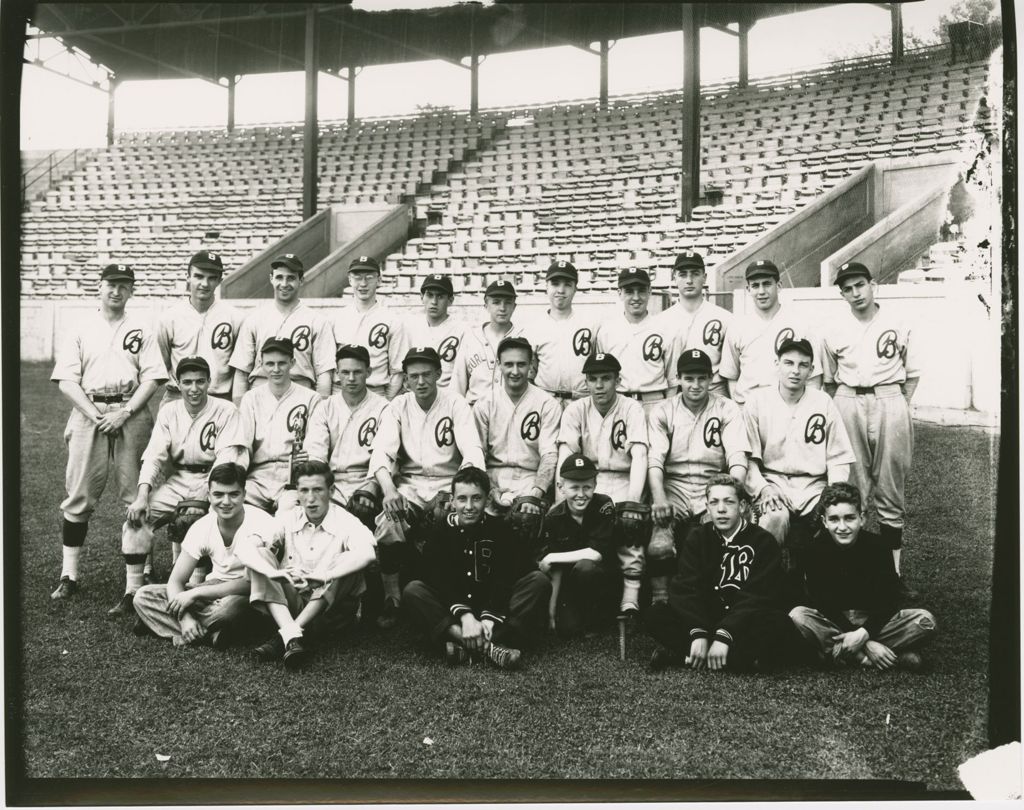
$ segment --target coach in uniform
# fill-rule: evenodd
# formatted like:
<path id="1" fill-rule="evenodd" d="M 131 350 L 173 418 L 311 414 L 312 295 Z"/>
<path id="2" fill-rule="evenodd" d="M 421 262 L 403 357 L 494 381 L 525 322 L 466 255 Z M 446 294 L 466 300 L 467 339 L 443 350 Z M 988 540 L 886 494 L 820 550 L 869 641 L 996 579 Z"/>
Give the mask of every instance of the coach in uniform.
<path id="1" fill-rule="evenodd" d="M 121 503 L 127 508 L 137 495 L 139 460 L 154 423 L 146 404 L 166 376 L 150 319 L 126 312 L 126 305 L 134 290 L 134 271 L 125 264 L 110 264 L 101 271 L 99 287 L 100 308 L 86 316 L 59 341 L 51 380 L 57 382 L 61 394 L 74 406 L 63 435 L 69 453 L 65 480 L 67 496 L 61 504 L 63 561 L 60 582 L 51 597 L 60 600 L 74 595 L 78 588 L 79 562 L 90 518 L 102 494 L 109 474 L 113 471 Z"/>
<path id="2" fill-rule="evenodd" d="M 910 403 L 921 377 L 917 347 L 907 323 L 888 306 L 883 308 L 874 301 L 876 286 L 867 267 L 857 262 L 843 264 L 837 274 L 836 283 L 850 308 L 849 312 L 831 321 L 824 337 L 824 378 L 850 439 L 856 459 L 853 468 L 856 483 L 866 502 L 873 498 L 878 514 L 880 536 L 891 547 L 897 575 L 901 574 L 901 554 L 905 516 L 905 481 L 912 464 L 913 430 Z M 917 596 L 900 576 L 901 597 L 913 599 Z"/>
<path id="3" fill-rule="evenodd" d="M 444 389 L 450 384 L 455 360 L 461 344 L 465 327 L 463 323 L 454 319 L 449 313 L 449 309 L 454 300 L 454 290 L 451 278 L 447 275 L 431 274 L 426 277 L 421 285 L 422 315 L 410 319 L 405 326 L 409 344 L 419 346 L 431 346 L 437 351 L 442 363 L 442 371 L 438 387 Z"/>
<path id="4" fill-rule="evenodd" d="M 488 314 L 488 321 L 480 326 L 467 327 L 454 366 L 451 387 L 453 392 L 463 396 L 471 406 L 485 393 L 501 384 L 501 376 L 496 357 L 497 346 L 506 337 L 522 336 L 522 330 L 512 324 L 512 316 L 516 308 L 516 289 L 510 281 L 498 280 L 491 283 L 485 291 L 485 308 Z"/>
<path id="5" fill-rule="evenodd" d="M 220 254 L 203 249 L 191 257 L 187 271 L 188 300 L 174 304 L 163 312 L 157 333 L 157 341 L 169 377 L 165 390 L 162 405 L 181 396 L 179 381 L 173 372 L 184 357 L 203 357 L 210 366 L 209 395 L 231 400 L 234 372 L 229 363 L 244 317 L 238 309 L 216 298 L 214 294 L 222 281 L 223 265 Z"/>
<path id="6" fill-rule="evenodd" d="M 287 339 L 293 348 L 293 366 L 290 377 L 300 385 L 316 391 L 323 397 L 330 396 L 336 344 L 330 325 L 320 313 L 300 301 L 300 289 L 304 273 L 304 265 L 294 254 L 289 253 L 276 257 L 271 264 L 270 281 L 275 299 L 255 308 L 244 321 L 229 364 L 235 371 L 232 398 L 239 407 L 243 396 L 251 388 L 265 382 L 268 375 L 261 362 L 263 347 L 270 338 Z"/>

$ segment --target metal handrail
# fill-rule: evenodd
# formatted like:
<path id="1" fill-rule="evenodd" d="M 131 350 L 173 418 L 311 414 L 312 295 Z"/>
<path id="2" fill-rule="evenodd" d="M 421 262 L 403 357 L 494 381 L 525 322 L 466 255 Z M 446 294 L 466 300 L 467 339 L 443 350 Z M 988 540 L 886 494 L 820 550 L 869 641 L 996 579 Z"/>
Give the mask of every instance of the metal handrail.
<path id="1" fill-rule="evenodd" d="M 53 171 L 71 158 L 74 162 L 74 166 L 73 171 L 78 169 L 78 153 L 83 150 L 75 149 L 70 153 L 65 155 L 54 163 L 53 157 L 57 150 L 51 153 L 23 172 L 22 177 L 22 194 L 23 202 L 26 198 L 26 191 L 45 176 L 42 172 L 38 174 L 29 182 L 28 177 L 31 173 L 45 162 L 49 162 L 45 175 L 48 180 L 48 186 L 52 186 Z"/>

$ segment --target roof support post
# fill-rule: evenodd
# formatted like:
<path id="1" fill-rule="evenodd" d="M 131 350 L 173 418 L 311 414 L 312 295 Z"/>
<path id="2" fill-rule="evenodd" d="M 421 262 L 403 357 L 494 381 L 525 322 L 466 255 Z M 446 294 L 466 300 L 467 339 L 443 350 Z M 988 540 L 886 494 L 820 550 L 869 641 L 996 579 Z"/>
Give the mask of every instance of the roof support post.
<path id="1" fill-rule="evenodd" d="M 683 221 L 689 221 L 699 198 L 700 180 L 700 138 L 701 132 L 700 119 L 700 31 L 702 8 L 699 4 L 681 3 L 684 41 L 682 121 L 681 202 L 680 216 Z"/>
<path id="2" fill-rule="evenodd" d="M 903 25 L 902 10 L 900 4 L 896 2 L 890 3 L 891 27 L 891 40 L 892 44 L 891 59 L 891 64 L 896 65 L 902 63 L 904 55 L 904 48 Z"/>
<path id="3" fill-rule="evenodd" d="M 315 5 L 309 4 L 306 10 L 305 43 L 305 118 L 303 144 L 303 179 L 302 200 L 303 220 L 311 217 L 317 212 L 318 180 L 318 124 L 317 101 L 318 57 L 318 17 Z"/>
<path id="4" fill-rule="evenodd" d="M 606 110 L 608 106 L 608 74 L 609 52 L 609 42 L 606 38 L 600 41 L 600 52 L 599 50 L 600 62 L 599 93 L 599 105 L 601 110 Z"/>
<path id="5" fill-rule="evenodd" d="M 749 80 L 749 33 L 751 26 L 746 20 L 739 21 L 738 42 L 738 54 L 739 58 L 738 85 L 741 88 L 747 88 Z"/>
<path id="6" fill-rule="evenodd" d="M 356 67 L 350 64 L 347 68 L 347 122 L 350 126 L 355 122 L 356 116 L 355 112 L 356 94 Z"/>
<path id="7" fill-rule="evenodd" d="M 227 133 L 233 133 L 235 129 L 235 102 L 236 98 L 235 91 L 238 77 L 233 74 L 228 77 L 227 92 Z"/>
<path id="8" fill-rule="evenodd" d="M 473 118 L 477 117 L 479 108 L 479 68 L 480 60 L 476 37 L 476 3 L 470 6 L 470 45 L 469 68 L 471 73 L 470 80 L 470 114 Z"/>
<path id="9" fill-rule="evenodd" d="M 114 145 L 115 133 L 115 94 L 120 82 L 115 76 L 109 77 L 107 120 L 106 135 L 107 147 Z"/>

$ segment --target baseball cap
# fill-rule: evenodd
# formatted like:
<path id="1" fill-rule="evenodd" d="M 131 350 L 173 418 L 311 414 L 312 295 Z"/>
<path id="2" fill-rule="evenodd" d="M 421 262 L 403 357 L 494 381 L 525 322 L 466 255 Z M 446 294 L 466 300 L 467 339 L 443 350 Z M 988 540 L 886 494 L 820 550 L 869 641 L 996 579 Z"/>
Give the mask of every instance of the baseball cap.
<path id="1" fill-rule="evenodd" d="M 340 344 L 336 351 L 336 362 L 345 359 L 355 359 L 361 361 L 368 366 L 370 365 L 369 353 L 367 348 L 358 344 Z"/>
<path id="2" fill-rule="evenodd" d="M 348 272 L 375 272 L 380 276 L 381 270 L 378 260 L 370 256 L 363 255 L 358 257 L 350 263 Z"/>
<path id="3" fill-rule="evenodd" d="M 617 359 L 611 353 L 596 353 L 588 356 L 585 361 L 582 370 L 584 375 L 593 373 L 610 372 L 619 373 L 621 370 L 621 365 Z"/>
<path id="4" fill-rule="evenodd" d="M 429 363 L 440 369 L 441 367 L 441 361 L 437 352 L 433 347 L 425 346 L 414 347 L 409 350 L 402 362 L 403 372 L 411 364 L 415 362 L 424 362 Z"/>
<path id="5" fill-rule="evenodd" d="M 135 282 L 135 276 L 131 266 L 124 264 L 110 264 L 103 268 L 100 275 L 100 281 L 113 280 L 125 280 Z"/>
<path id="6" fill-rule="evenodd" d="M 705 353 L 698 349 L 690 349 L 683 352 L 677 361 L 676 368 L 677 376 L 687 372 L 693 373 L 694 372 L 712 374 L 712 363 L 710 357 Z"/>
<path id="7" fill-rule="evenodd" d="M 421 285 L 421 293 L 431 289 L 438 290 L 450 296 L 454 296 L 453 284 L 451 279 L 448 275 L 432 274 L 426 277 Z"/>
<path id="8" fill-rule="evenodd" d="M 814 356 L 812 347 L 809 341 L 804 338 L 798 339 L 788 338 L 782 342 L 777 350 L 776 354 L 780 357 L 788 351 L 797 351 L 803 354 L 813 361 Z"/>
<path id="9" fill-rule="evenodd" d="M 777 280 L 780 278 L 780 273 L 777 267 L 772 261 L 764 259 L 759 259 L 749 264 L 745 271 L 745 277 L 747 281 L 759 277 L 771 277 Z"/>
<path id="10" fill-rule="evenodd" d="M 841 286 L 846 279 L 857 276 L 863 276 L 870 280 L 873 278 L 868 268 L 863 264 L 858 262 L 849 262 L 843 264 L 838 271 L 835 280 L 836 286 Z"/>
<path id="11" fill-rule="evenodd" d="M 281 266 L 300 275 L 304 273 L 304 266 L 301 260 L 293 253 L 287 253 L 277 256 L 271 263 L 271 269 Z"/>
<path id="12" fill-rule="evenodd" d="M 485 297 L 494 295 L 496 296 L 516 298 L 516 291 L 514 286 L 510 281 L 502 280 L 496 280 L 489 285 L 485 291 Z"/>
<path id="13" fill-rule="evenodd" d="M 561 477 L 570 480 L 589 480 L 597 477 L 598 471 L 593 461 L 581 454 L 578 453 L 568 456 L 562 464 L 559 471 Z"/>
<path id="14" fill-rule="evenodd" d="M 697 252 L 690 250 L 686 250 L 679 254 L 676 258 L 673 265 L 673 270 L 688 268 L 698 268 L 702 270 L 705 268 L 703 257 Z"/>
<path id="15" fill-rule="evenodd" d="M 639 269 L 627 269 L 620 272 L 618 278 L 618 286 L 620 289 L 630 285 L 639 284 L 646 287 L 650 287 L 650 278 L 646 271 Z"/>
<path id="16" fill-rule="evenodd" d="M 294 356 L 294 346 L 291 340 L 287 338 L 275 337 L 271 337 L 266 340 L 261 348 L 261 355 L 270 351 L 278 351 L 286 354 L 290 356 Z"/>
<path id="17" fill-rule="evenodd" d="M 189 262 L 189 267 L 195 266 L 199 269 L 223 273 L 223 263 L 220 254 L 206 250 L 201 250 L 193 255 Z"/>
<path id="18" fill-rule="evenodd" d="M 208 378 L 212 375 L 209 364 L 203 357 L 197 356 L 186 356 L 178 362 L 175 375 L 178 379 L 184 373 L 188 371 L 199 371 L 205 373 Z"/>
<path id="19" fill-rule="evenodd" d="M 496 357 L 499 357 L 505 350 L 512 349 L 522 349 L 528 351 L 532 357 L 533 349 L 530 343 L 525 337 L 518 336 L 504 338 L 500 341 L 496 351 Z"/>
<path id="20" fill-rule="evenodd" d="M 564 278 L 578 283 L 578 272 L 574 265 L 567 261 L 553 261 L 549 266 L 546 272 L 546 280 L 550 280 L 558 278 Z"/>

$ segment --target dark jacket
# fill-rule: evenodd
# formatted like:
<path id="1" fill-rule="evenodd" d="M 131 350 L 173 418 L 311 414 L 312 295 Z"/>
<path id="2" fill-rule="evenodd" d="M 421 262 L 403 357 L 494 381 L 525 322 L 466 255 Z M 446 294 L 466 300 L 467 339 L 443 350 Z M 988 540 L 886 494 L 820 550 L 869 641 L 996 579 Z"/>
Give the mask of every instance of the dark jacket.
<path id="1" fill-rule="evenodd" d="M 677 572 L 670 583 L 669 594 L 670 604 L 690 629 L 690 639 L 709 638 L 731 644 L 737 631 L 742 632 L 747 621 L 760 611 L 781 610 L 784 581 L 779 544 L 766 530 L 746 522 L 728 545 L 712 523 L 704 523 L 692 529 L 683 541 L 677 561 Z"/>
<path id="2" fill-rule="evenodd" d="M 571 516 L 566 501 L 559 502 L 549 510 L 545 519 L 539 546 L 533 557 L 538 561 L 548 554 L 576 551 L 590 547 L 602 555 L 602 564 L 613 562 L 616 558 L 613 538 L 615 523 L 614 503 L 607 495 L 595 494 L 583 515 L 582 525 Z"/>
<path id="3" fill-rule="evenodd" d="M 819 611 L 845 632 L 855 629 L 843 613 L 848 610 L 865 611 L 870 615 L 863 626 L 873 639 L 898 610 L 898 582 L 891 551 L 877 534 L 862 529 L 855 543 L 845 547 L 837 544 L 826 531 L 821 531 L 809 544 L 804 555 L 804 570 L 809 606 Z"/>

